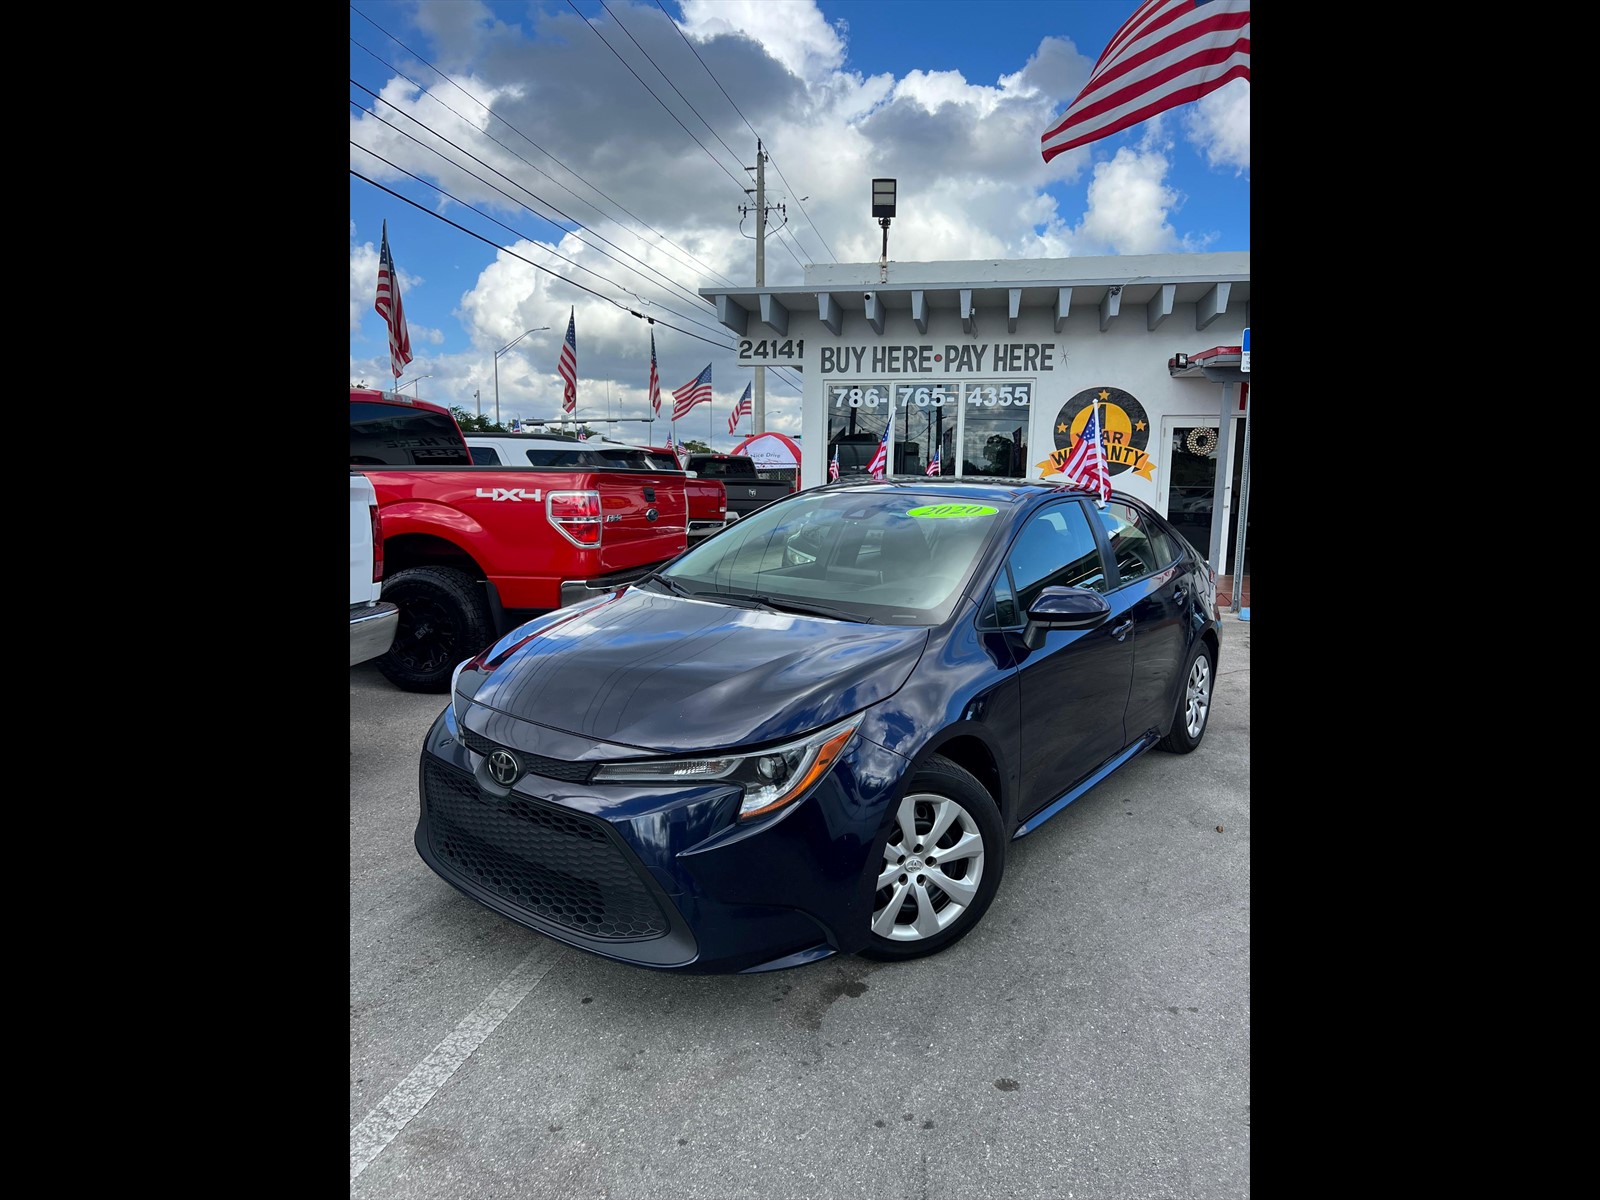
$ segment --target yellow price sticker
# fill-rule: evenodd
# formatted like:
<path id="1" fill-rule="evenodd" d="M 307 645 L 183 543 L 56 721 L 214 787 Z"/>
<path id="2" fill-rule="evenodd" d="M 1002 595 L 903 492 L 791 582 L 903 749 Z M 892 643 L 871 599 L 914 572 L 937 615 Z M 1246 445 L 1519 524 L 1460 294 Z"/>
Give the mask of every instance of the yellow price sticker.
<path id="1" fill-rule="evenodd" d="M 992 506 L 977 504 L 948 503 L 939 505 L 923 506 L 909 510 L 906 515 L 917 518 L 957 518 L 996 515 L 999 510 Z"/>

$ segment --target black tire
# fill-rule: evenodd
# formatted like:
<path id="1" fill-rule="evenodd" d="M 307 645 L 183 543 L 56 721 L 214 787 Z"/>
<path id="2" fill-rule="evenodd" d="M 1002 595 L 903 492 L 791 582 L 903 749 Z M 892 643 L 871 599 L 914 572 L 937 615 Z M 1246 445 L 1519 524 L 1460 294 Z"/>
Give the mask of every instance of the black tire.
<path id="1" fill-rule="evenodd" d="M 397 631 L 391 649 L 374 661 L 383 676 L 402 690 L 424 693 L 447 693 L 454 667 L 475 654 L 493 641 L 492 623 L 480 588 L 466 573 L 452 568 L 421 567 L 400 571 L 382 585 L 382 599 L 396 604 L 400 613 Z"/>
<path id="2" fill-rule="evenodd" d="M 907 960 L 937 953 L 962 938 L 977 925 L 998 889 L 1003 872 L 1007 843 L 994 799 L 972 774 L 949 760 L 935 754 L 918 771 L 901 802 L 882 845 L 882 886 L 873 895 L 869 944 L 861 952 L 865 957 L 887 961 Z M 932 831 L 934 819 L 942 816 L 945 827 L 935 842 L 925 845 L 915 839 Z M 965 845 L 967 852 L 941 861 L 940 850 L 953 850 Z M 911 863 L 913 868 L 895 878 L 891 868 Z M 962 872 L 944 875 L 946 864 Z M 965 886 L 976 877 L 976 887 L 968 893 Z"/>
<path id="3" fill-rule="evenodd" d="M 1199 746 L 1208 724 L 1215 676 L 1213 655 L 1208 646 L 1201 641 L 1191 656 L 1180 689 L 1171 729 L 1159 744 L 1160 749 L 1177 754 L 1188 754 Z"/>

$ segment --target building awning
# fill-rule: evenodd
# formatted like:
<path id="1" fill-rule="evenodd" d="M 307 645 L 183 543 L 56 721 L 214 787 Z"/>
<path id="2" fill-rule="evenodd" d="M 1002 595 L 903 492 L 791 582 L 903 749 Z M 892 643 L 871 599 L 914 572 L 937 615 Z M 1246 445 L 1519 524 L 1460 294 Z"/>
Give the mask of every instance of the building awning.
<path id="1" fill-rule="evenodd" d="M 1188 355 L 1181 364 L 1177 355 L 1167 360 L 1170 378 L 1202 378 L 1213 382 L 1234 383 L 1249 383 L 1248 374 L 1242 371 L 1242 346 L 1217 346 Z"/>

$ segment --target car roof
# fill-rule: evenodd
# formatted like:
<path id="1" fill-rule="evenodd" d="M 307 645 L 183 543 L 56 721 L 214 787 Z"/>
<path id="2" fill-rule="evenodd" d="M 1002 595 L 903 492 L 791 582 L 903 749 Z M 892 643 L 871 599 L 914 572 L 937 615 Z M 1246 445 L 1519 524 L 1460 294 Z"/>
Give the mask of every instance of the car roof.
<path id="1" fill-rule="evenodd" d="M 809 491 L 881 490 L 906 490 L 926 494 L 946 494 L 967 502 L 981 499 L 996 502 L 1015 503 L 1046 499 L 1059 495 L 1090 497 L 1098 495 L 1092 490 L 1048 479 L 1022 479 L 978 476 L 950 477 L 903 475 L 880 480 L 856 477 L 825 484 Z M 1138 503 L 1137 499 L 1113 490 L 1111 499 Z"/>

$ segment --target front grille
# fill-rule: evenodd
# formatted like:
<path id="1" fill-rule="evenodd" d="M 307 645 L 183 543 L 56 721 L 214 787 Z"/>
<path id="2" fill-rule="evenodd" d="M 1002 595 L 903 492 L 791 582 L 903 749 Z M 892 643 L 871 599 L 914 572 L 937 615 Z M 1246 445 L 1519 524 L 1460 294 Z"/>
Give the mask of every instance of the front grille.
<path id="1" fill-rule="evenodd" d="M 597 764 L 567 761 L 529 754 L 510 746 L 503 747 L 517 754 L 529 773 L 566 782 L 588 782 Z M 474 753 L 485 756 L 503 745 L 468 730 L 460 729 L 461 741 Z"/>
<path id="2" fill-rule="evenodd" d="M 590 938 L 605 940 L 637 940 L 663 936 L 669 931 L 669 923 L 628 852 L 602 820 L 516 795 L 497 800 L 483 795 L 472 775 L 430 760 L 425 764 L 423 785 L 432 847 L 460 876 L 534 916 Z"/>

